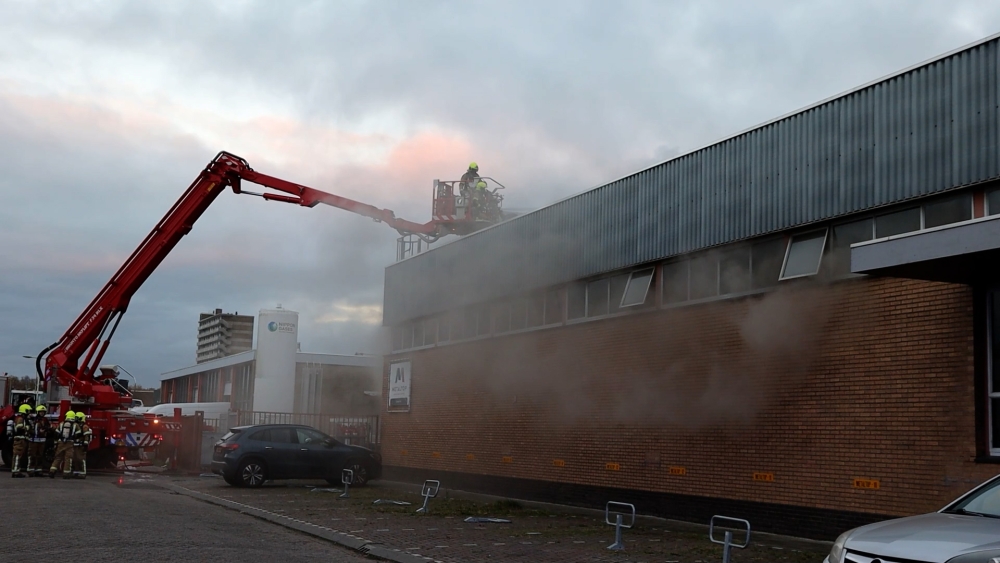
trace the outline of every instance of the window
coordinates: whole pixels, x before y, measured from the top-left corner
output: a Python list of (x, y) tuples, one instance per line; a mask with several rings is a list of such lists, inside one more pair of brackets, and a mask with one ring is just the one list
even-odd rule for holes
[(608, 314), (609, 310), (608, 306), (609, 300), (609, 279), (606, 278), (587, 283), (587, 317), (599, 316)]
[(744, 292), (750, 289), (751, 285), (750, 258), (750, 247), (737, 247), (724, 251), (720, 257), (719, 266), (719, 294), (723, 295)]
[(464, 308), (464, 331), (463, 333), (465, 338), (474, 338), (477, 334), (477, 323), (478, 319), (477, 310), (472, 306)]
[(920, 208), (913, 208), (879, 216), (875, 218), (876, 232), (876, 238), (881, 238), (919, 230), (921, 227), (921, 215)]
[(699, 299), (711, 297), (718, 295), (718, 265), (714, 254), (704, 254), (695, 258), (690, 261), (690, 277), (689, 286), (691, 299)]
[(939, 226), (968, 220), (972, 218), (972, 193), (963, 193), (926, 203), (923, 208), (924, 216), (924, 228), (931, 228)]
[(524, 329), (527, 325), (527, 299), (523, 298), (516, 298), (511, 305), (510, 330), (519, 330)]
[(630, 307), (644, 304), (647, 300), (648, 290), (653, 276), (654, 268), (635, 271), (630, 274), (621, 303), (621, 307)]
[(663, 291), (663, 303), (676, 303), (688, 300), (688, 270), (689, 262), (685, 260), (663, 265), (661, 270), (663, 279), (662, 283)]
[(423, 321), (415, 321), (413, 324), (413, 347), (418, 347), (423, 346), (424, 342), (423, 329)]
[(510, 331), (510, 304), (505, 302), (500, 304), (494, 305), (493, 312), (494, 331), (497, 333), (502, 333)]
[(269, 442), (271, 441), (270, 436), (270, 430), (261, 430), (248, 435), (248, 440), (254, 441)]
[(392, 350), (402, 350), (402, 337), (403, 327), (398, 326), (393, 328), (392, 333)]
[(450, 339), (451, 326), (450, 315), (446, 314), (440, 317), (438, 323), (438, 342), (448, 342)]
[(567, 320), (582, 318), (586, 315), (586, 285), (581, 283), (577, 283), (567, 286)]
[(873, 236), (874, 222), (870, 217), (862, 220), (835, 226), (833, 228), (832, 233), (830, 269), (833, 273), (841, 275), (850, 273), (850, 246), (856, 243), (871, 240)]
[(793, 236), (789, 242), (781, 277), (782, 280), (814, 275), (819, 271), (820, 263), (825, 245), (827, 229), (822, 229)]
[(296, 428), (295, 431), (298, 443), (303, 444), (322, 444), (327, 437), (321, 433), (312, 429), (300, 428)]
[(476, 308), (478, 320), (478, 326), (477, 336), (483, 336), (491, 334), (491, 309), (490, 305), (481, 305)]
[(427, 318), (424, 322), (423, 336), (424, 334), (423, 343), (425, 346), (435, 344), (435, 339), (437, 332), (437, 318)]
[(628, 284), (629, 274), (620, 274), (610, 278), (610, 288), (609, 313), (615, 313), (619, 311), (624, 295), (627, 284)]
[(551, 290), (546, 293), (545, 300), (545, 324), (551, 325), (561, 323), (563, 319), (564, 310), (563, 299), (561, 292), (557, 290)]
[(787, 244), (784, 237), (754, 243), (751, 247), (752, 270), (751, 275), (751, 288), (756, 289), (765, 288), (774, 286), (778, 283), (786, 251)]
[(274, 428), (270, 430), (270, 441), (274, 443), (294, 443), (295, 441), (292, 429), (288, 428)]
[(990, 191), (986, 192), (985, 196), (986, 206), (986, 213), (989, 215), (995, 215), (1000, 214), (1000, 189), (995, 189)]
[(464, 325), (465, 317), (464, 310), (459, 310), (457, 311), (452, 311), (449, 316), (450, 328), (450, 334), (451, 340), (461, 340), (464, 336)]
[(407, 349), (412, 347), (413, 343), (412, 336), (412, 324), (406, 323), (401, 327), (402, 337), (401, 345), (401, 349)]
[(528, 298), (528, 320), (527, 322), (529, 327), (536, 327), (540, 326), (544, 323), (545, 305), (545, 294), (534, 294)]

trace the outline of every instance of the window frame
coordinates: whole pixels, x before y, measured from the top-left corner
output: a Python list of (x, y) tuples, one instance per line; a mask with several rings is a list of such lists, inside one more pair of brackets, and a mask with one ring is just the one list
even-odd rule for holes
[[(623, 309), (629, 307), (636, 307), (645, 305), (649, 295), (649, 290), (652, 285), (653, 278), (655, 277), (656, 268), (653, 266), (643, 268), (630, 272), (618, 308)], [(625, 300), (631, 287), (633, 280), (637, 273), (642, 273), (644, 272), (649, 272), (649, 277), (646, 282), (646, 286), (643, 294), (643, 298), (639, 303), (625, 304)]]
[(994, 416), (1000, 416), (1000, 413), (993, 412), (993, 399), (1000, 399), (1000, 390), (993, 389), (994, 345), (993, 347), (994, 325), (999, 319), (994, 319), (994, 302), (1000, 290), (998, 287), (994, 287), (986, 292), (986, 352), (985, 394), (986, 454), (991, 457), (1000, 457), (1000, 447), (994, 447), (994, 438), (993, 434), (994, 424)]
[[(798, 232), (789, 236), (784, 257), (779, 275), (778, 282), (782, 281), (807, 277), (816, 276), (822, 269), (823, 258), (826, 250), (830, 227), (826, 226), (821, 228)], [(796, 238), (820, 232), (824, 232), (822, 238), (823, 242), (816, 264), (816, 268), (812, 273), (800, 274), (789, 276), (785, 275), (789, 257)]]

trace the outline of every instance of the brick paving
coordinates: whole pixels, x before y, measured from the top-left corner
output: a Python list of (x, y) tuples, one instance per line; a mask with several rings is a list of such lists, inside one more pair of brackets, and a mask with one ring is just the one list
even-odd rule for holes
[[(312, 482), (279, 483), (254, 490), (230, 487), (217, 478), (174, 478), (171, 482), (185, 488), (330, 528), (408, 553), (444, 563), (512, 561), (553, 562), (656, 562), (705, 563), (721, 561), (722, 548), (710, 543), (704, 533), (679, 523), (637, 523), (635, 528), (624, 532), (625, 552), (612, 552), (605, 548), (613, 542), (613, 528), (591, 516), (553, 513), (521, 507), (513, 502), (485, 503), (456, 498), (432, 499), (430, 515), (415, 514), (423, 499), (415, 493), (379, 486), (350, 490), (350, 499), (342, 499), (326, 485)], [(828, 550), (820, 544), (786, 538), (754, 539), (746, 550), (733, 550), (732, 563), (820, 563)], [(472, 524), (463, 522), (467, 516), (489, 516), (510, 519), (510, 524)], [(410, 501), (410, 506), (372, 505), (377, 498)]]

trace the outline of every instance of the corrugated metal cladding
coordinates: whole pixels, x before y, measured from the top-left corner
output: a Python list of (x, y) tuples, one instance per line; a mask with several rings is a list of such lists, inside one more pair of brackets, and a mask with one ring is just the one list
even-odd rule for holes
[(757, 128), (388, 267), (386, 271), (384, 321), (388, 325), (466, 305), (568, 281), (900, 201), (1000, 176), (998, 157), (1000, 47), (994, 38)]

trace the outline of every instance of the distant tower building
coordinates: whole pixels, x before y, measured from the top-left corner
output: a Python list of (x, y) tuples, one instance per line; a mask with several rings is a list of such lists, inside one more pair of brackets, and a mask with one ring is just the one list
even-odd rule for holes
[(222, 309), (215, 309), (214, 313), (202, 313), (199, 320), (198, 339), (196, 362), (200, 363), (251, 350), (253, 341), (254, 320), (253, 316), (223, 313)]

